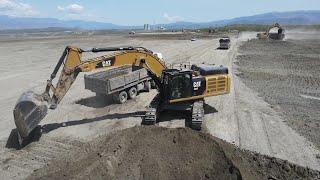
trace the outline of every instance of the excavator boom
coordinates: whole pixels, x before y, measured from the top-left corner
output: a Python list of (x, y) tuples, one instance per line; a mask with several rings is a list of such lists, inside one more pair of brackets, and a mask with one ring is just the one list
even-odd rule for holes
[[(106, 69), (112, 66), (118, 66), (129, 65), (140, 66), (146, 68), (155, 82), (159, 84), (160, 82), (160, 77), (162, 72), (166, 67), (165, 63), (151, 51), (141, 47), (119, 47), (99, 48), (95, 48), (88, 50), (67, 46), (64, 51), (48, 81), (45, 90), (42, 94), (37, 94), (31, 91), (26, 92), (21, 95), (13, 111), (15, 123), (21, 140), (22, 139), (27, 138), (32, 131), (47, 114), (48, 108), (55, 109), (59, 103), (68, 91), (80, 72), (88, 72), (104, 68)], [(91, 52), (95, 53), (100, 52), (111, 52), (113, 53), (82, 61), (81, 59), (82, 53)], [(63, 65), (59, 79), (55, 86), (51, 83), (56, 76)]]

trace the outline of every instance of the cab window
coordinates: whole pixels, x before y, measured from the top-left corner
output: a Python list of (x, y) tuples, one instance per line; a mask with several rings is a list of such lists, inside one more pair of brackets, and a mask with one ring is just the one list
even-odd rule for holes
[(170, 82), (171, 86), (171, 90), (170, 99), (172, 99), (170, 100), (183, 98), (190, 97), (192, 93), (191, 92), (191, 75), (189, 74), (181, 74), (183, 75), (179, 75), (172, 78)]

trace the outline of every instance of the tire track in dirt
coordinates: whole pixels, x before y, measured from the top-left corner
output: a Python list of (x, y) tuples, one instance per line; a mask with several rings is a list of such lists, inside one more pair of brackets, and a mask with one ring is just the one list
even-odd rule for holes
[[(297, 133), (285, 124), (285, 120), (281, 117), (279, 113), (274, 110), (278, 108), (266, 103), (257, 93), (245, 86), (237, 76), (234, 76), (235, 89), (236, 93), (236, 99), (235, 101), (237, 105), (236, 114), (238, 114), (239, 129), (240, 135), (240, 147), (256, 151), (265, 154), (288, 160), (295, 163), (315, 169), (320, 169), (320, 164), (316, 157), (319, 151), (314, 148), (311, 143)], [(255, 64), (245, 61), (246, 69), (242, 63), (242, 67), (238, 69), (237, 62), (234, 68), (244, 73), (251, 74), (256, 83), (260, 83), (262, 88), (267, 88), (271, 82), (277, 80), (272, 78), (266, 80), (261, 77), (261, 73), (266, 72), (268, 75), (277, 76), (277, 74), (295, 73), (293, 72), (283, 72), (281, 69), (287, 70), (287, 64), (281, 64), (277, 66), (277, 70), (272, 73), (268, 72), (268, 68), (262, 70), (265, 66), (269, 67), (273, 60), (265, 65)], [(241, 57), (244, 61), (250, 53), (251, 56), (253, 51), (259, 52), (259, 56), (264, 56), (263, 53), (270, 53), (260, 50), (255, 50), (251, 48)], [(295, 89), (288, 89), (287, 97), (295, 96)], [(272, 98), (279, 98), (275, 90), (273, 94), (269, 92), (270, 96), (275, 96)], [(289, 85), (295, 82), (289, 77)], [(256, 123), (261, 124), (260, 127), (251, 126)], [(284, 86), (278, 86), (278, 88), (288, 88)], [(254, 55), (255, 59), (260, 57)], [(240, 77), (242, 77), (243, 73), (240, 73)]]
[[(50, 161), (54, 159), (63, 157), (64, 154), (75, 150), (79, 150), (79, 146), (81, 143), (77, 141), (64, 140), (60, 139), (58, 140), (46, 137), (43, 137), (41, 140), (35, 143), (31, 144), (20, 150), (16, 150), (17, 145), (15, 141), (10, 142), (0, 141), (0, 145), (8, 147), (10, 149), (3, 149), (0, 153), (0, 179), (21, 179), (25, 178), (35, 170), (47, 165)], [(13, 141), (15, 137), (11, 137)]]
[[(213, 97), (206, 98), (206, 102), (212, 107), (216, 110), (216, 112), (205, 115), (205, 123), (204, 123), (206, 131), (215, 136), (223, 139), (231, 143), (238, 145), (240, 144), (240, 138), (239, 133), (240, 133), (237, 121), (235, 110), (235, 103), (234, 98), (235, 100), (234, 78), (232, 78), (231, 89), (230, 94), (221, 96)], [(231, 41), (232, 45), (230, 49), (226, 51), (222, 50), (215, 50), (211, 51), (210, 55), (214, 61), (217, 65), (221, 64), (228, 67), (230, 71), (232, 77), (233, 77), (232, 68), (232, 62), (235, 56), (237, 49), (238, 40), (232, 37)], [(215, 46), (218, 47), (218, 40), (217, 38)]]

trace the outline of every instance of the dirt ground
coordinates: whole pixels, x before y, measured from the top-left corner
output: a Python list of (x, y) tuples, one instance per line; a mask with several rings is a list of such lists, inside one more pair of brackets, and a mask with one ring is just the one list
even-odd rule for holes
[(67, 155), (68, 159), (61, 158), (39, 170), (35, 171), (28, 179), (232, 179), (236, 180), (245, 179), (316, 179), (320, 178), (320, 172), (304, 168), (279, 159), (263, 156), (247, 151), (242, 151), (230, 144), (213, 137), (208, 134), (199, 133), (186, 128), (170, 129), (153, 126), (149, 127), (139, 127), (135, 127), (113, 133), (108, 136), (100, 137), (85, 145), (81, 146), (80, 150), (71, 153)]
[(257, 91), (264, 100), (273, 106), (273, 108), (283, 113), (284, 117), (289, 125), (298, 132), (320, 147), (320, 113), (319, 109), (320, 105), (320, 41), (312, 39), (289, 39), (283, 42), (273, 41), (264, 41), (252, 40), (240, 47), (240, 51), (242, 55), (238, 56), (239, 74), (247, 86)]
[[(183, 62), (200, 63), (207, 63), (227, 66), (232, 72), (232, 86), (230, 95), (206, 98), (205, 117), (202, 131), (236, 145), (240, 148), (283, 159), (313, 169), (320, 170), (319, 152), (313, 144), (287, 125), (280, 113), (269, 104), (254, 91), (244, 84), (236, 74), (235, 62), (239, 46), (256, 35), (252, 33), (242, 33), (239, 37), (231, 36), (232, 45), (230, 50), (218, 50), (218, 39), (200, 39), (196, 41), (171, 39), (162, 40), (149, 38), (130, 38), (126, 35), (105, 35), (83, 36), (71, 35), (63, 36), (31, 37), (0, 37), (0, 60), (2, 64), (0, 74), (0, 116), (0, 179), (24, 179), (36, 170), (45, 166), (52, 161), (64, 155), (80, 149), (87, 143), (100, 136), (104, 136), (116, 131), (140, 125), (146, 107), (155, 95), (156, 91), (141, 94), (135, 99), (121, 105), (97, 98), (94, 93), (84, 89), (83, 74), (79, 75), (76, 81), (55, 111), (50, 111), (48, 115), (41, 123), (42, 134), (37, 135), (36, 141), (30, 144), (21, 150), (15, 150), (16, 145), (13, 141), (15, 127), (12, 112), (14, 106), (21, 93), (27, 90), (33, 90), (40, 93), (44, 90), (45, 84), (66, 45), (74, 45), (85, 48), (128, 45), (135, 46), (143, 46), (157, 52), (162, 52), (167, 63), (179, 63)], [(158, 126), (171, 128), (184, 127), (184, 117), (179, 114), (163, 114)], [(87, 57), (95, 56), (91, 52)]]

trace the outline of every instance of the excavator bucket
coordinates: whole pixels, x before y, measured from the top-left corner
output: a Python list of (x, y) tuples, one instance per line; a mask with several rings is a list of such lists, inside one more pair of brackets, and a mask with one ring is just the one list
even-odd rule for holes
[(29, 91), (22, 94), (19, 99), (15, 106), (13, 113), (14, 115), (14, 119), (19, 135), (19, 144), (20, 142), (20, 145), (22, 140), (28, 138), (29, 134), (31, 133), (33, 129), (35, 129), (41, 120), (46, 116), (48, 107), (47, 102), (43, 100), (43, 97), (31, 91)]

